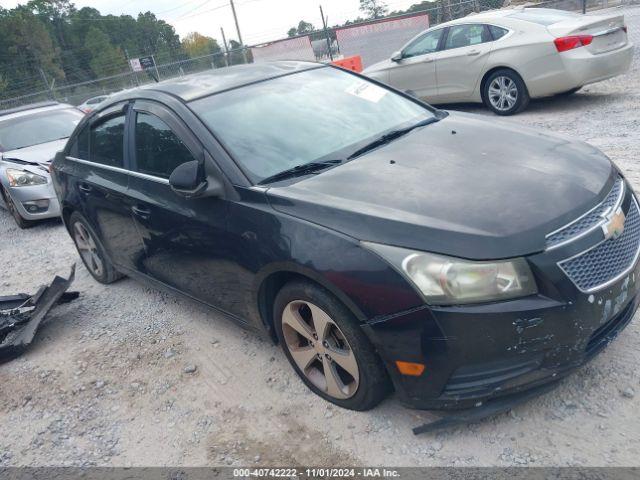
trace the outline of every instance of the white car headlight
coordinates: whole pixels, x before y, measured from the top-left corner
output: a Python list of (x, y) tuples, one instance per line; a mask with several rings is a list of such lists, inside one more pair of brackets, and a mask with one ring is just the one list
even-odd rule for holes
[(527, 262), (522, 258), (485, 262), (477, 262), (412, 250), (367, 242), (361, 242), (364, 247), (376, 253), (386, 260), (410, 280), (422, 294), (426, 302), (433, 305), (451, 305), (489, 302), (521, 297), (537, 293), (537, 286)]
[(11, 169), (7, 169), (6, 172), (9, 182), (10, 187), (18, 187), (27, 186), (42, 185), (47, 183), (47, 178), (43, 176), (30, 172), (23, 170)]

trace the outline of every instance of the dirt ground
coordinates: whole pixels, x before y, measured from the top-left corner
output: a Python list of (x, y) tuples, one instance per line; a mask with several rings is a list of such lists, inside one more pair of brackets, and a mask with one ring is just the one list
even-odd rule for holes
[[(440, 433), (415, 437), (410, 429), (434, 417), (430, 413), (405, 409), (393, 397), (366, 414), (338, 409), (310, 393), (296, 377), (278, 347), (236, 326), (224, 317), (181, 298), (159, 292), (128, 279), (107, 287), (96, 283), (79, 262), (74, 288), (82, 292), (79, 301), (56, 308), (27, 355), (0, 367), (0, 466), (87, 465), (131, 466), (292, 465), (484, 466), (533, 465), (638, 466), (640, 454), (640, 324), (637, 318), (607, 350), (549, 394), (492, 419)], [(534, 101), (526, 112), (506, 120), (561, 133), (589, 142), (610, 155), (640, 190), (640, 60), (637, 53), (633, 69), (625, 76), (590, 86), (570, 97)], [(0, 210), (0, 294), (34, 291), (39, 284), (49, 282), (56, 273), (66, 275), (71, 264), (80, 260), (63, 226), (55, 220), (21, 232), (6, 212)], [(640, 44), (640, 6), (626, 9), (628, 29), (636, 44)], [(475, 106), (451, 107), (495, 117)]]

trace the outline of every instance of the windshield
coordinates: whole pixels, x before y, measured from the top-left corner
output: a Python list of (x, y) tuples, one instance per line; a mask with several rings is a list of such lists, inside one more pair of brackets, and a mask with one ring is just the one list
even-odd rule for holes
[(83, 117), (82, 113), (74, 109), (69, 108), (42, 112), (21, 116), (0, 121), (0, 150), (7, 151), (22, 148), (69, 137), (78, 123)]
[(194, 101), (191, 106), (234, 157), (252, 181), (257, 182), (296, 166), (324, 159), (342, 158), (366, 142), (384, 133), (435, 116), (430, 110), (404, 97), (351, 74), (332, 68), (320, 68), (254, 84)]

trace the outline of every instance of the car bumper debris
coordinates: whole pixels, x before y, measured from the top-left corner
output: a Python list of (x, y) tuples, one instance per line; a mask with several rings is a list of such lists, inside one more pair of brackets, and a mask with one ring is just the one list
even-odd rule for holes
[(72, 301), (79, 296), (79, 292), (66, 292), (74, 279), (75, 269), (75, 264), (71, 269), (68, 279), (56, 276), (49, 286), (41, 286), (35, 294), (31, 295), (21, 294), (9, 296), (0, 296), (0, 362), (9, 361), (22, 354), (32, 342), (38, 329), (48, 313), (55, 305)]

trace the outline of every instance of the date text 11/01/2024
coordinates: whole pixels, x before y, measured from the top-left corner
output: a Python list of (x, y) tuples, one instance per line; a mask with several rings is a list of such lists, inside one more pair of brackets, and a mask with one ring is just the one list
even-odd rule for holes
[(233, 470), (233, 476), (237, 478), (249, 478), (253, 477), (262, 478), (295, 478), (297, 477), (308, 478), (396, 478), (400, 476), (399, 472), (395, 469), (377, 468), (293, 468), (241, 468)]

